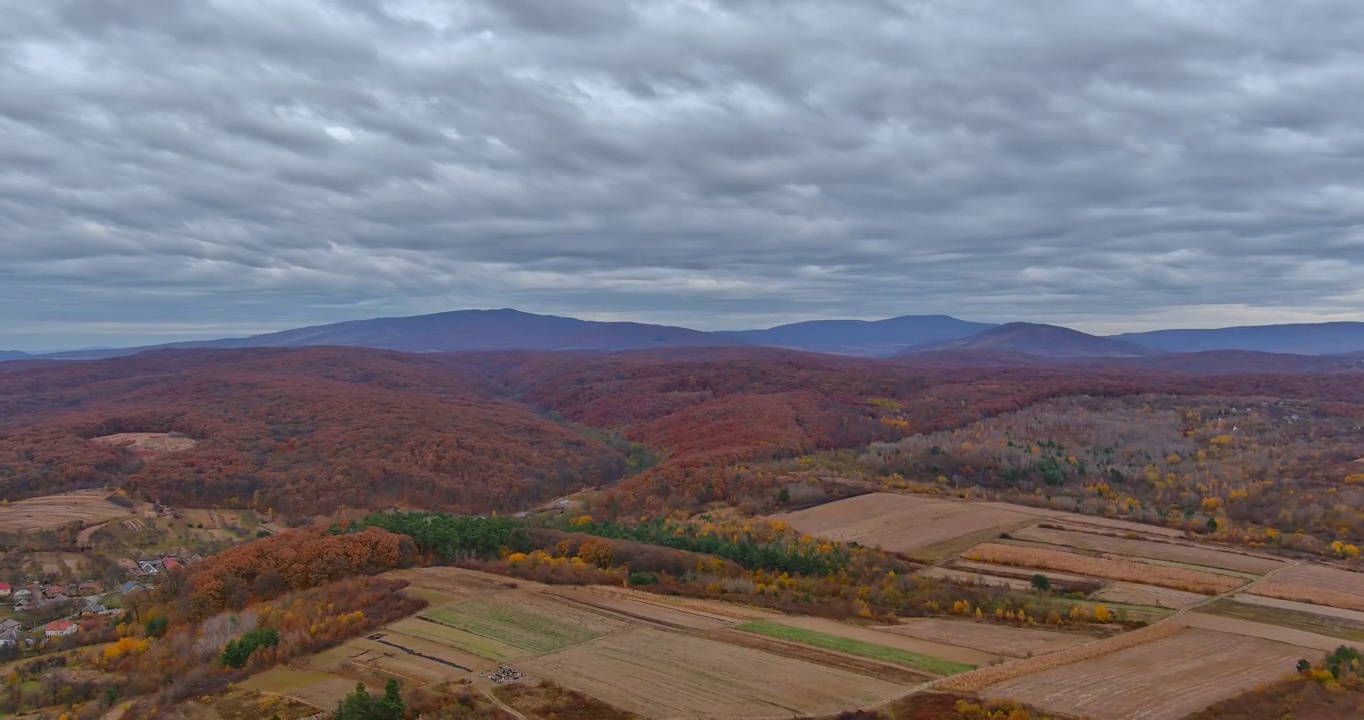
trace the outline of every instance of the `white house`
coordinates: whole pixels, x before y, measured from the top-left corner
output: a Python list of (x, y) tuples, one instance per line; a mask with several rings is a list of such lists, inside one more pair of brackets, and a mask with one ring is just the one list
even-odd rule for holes
[(69, 621), (56, 621), (44, 626), (45, 635), (50, 638), (55, 637), (64, 637), (72, 635), (79, 631), (79, 627), (76, 623)]

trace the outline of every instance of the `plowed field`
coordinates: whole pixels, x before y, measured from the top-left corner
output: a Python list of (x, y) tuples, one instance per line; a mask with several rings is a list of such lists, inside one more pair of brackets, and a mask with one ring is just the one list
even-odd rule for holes
[(986, 697), (1018, 700), (1049, 710), (1104, 720), (1176, 720), (1218, 701), (1232, 697), (1264, 683), (1276, 681), (1291, 673), (1296, 660), (1314, 652), (1300, 647), (1251, 637), (1195, 629), (1083, 662), (1025, 676), (988, 687)]

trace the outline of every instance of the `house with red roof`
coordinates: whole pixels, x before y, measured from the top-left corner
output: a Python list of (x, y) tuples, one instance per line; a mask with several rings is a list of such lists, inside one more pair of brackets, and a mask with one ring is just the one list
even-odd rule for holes
[(53, 622), (44, 626), (45, 635), (50, 638), (55, 637), (65, 637), (74, 634), (79, 631), (79, 627), (76, 623), (69, 621), (63, 620)]
[(12, 591), (12, 587), (10, 583), (4, 582), (0, 582), (0, 598), (7, 598), (11, 595)]

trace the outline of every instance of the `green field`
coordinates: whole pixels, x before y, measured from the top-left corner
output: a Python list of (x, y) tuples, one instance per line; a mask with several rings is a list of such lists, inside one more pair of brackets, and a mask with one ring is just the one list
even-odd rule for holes
[(781, 624), (773, 621), (759, 620), (742, 625), (738, 629), (756, 634), (865, 657), (943, 676), (974, 670), (976, 666), (947, 660), (904, 650), (870, 643), (806, 629)]
[(584, 623), (574, 623), (533, 611), (535, 604), (521, 604), (525, 609), (514, 607), (504, 599), (488, 600), (475, 599), (423, 613), (421, 617), (428, 618), (444, 625), (534, 654), (551, 652), (599, 637), (605, 633), (584, 627)]

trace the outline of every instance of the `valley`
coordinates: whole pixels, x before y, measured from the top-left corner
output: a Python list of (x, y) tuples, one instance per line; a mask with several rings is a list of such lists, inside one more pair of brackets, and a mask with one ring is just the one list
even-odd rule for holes
[[(1253, 698), (1267, 686), (1329, 676), (1349, 701), (1355, 675), (1322, 669), (1338, 648), (1364, 642), (1364, 582), (1357, 549), (1364, 523), (1355, 510), (1364, 397), (1348, 376), (1200, 376), (1049, 365), (1005, 368), (860, 360), (773, 350), (697, 349), (685, 353), (408, 355), (350, 348), (188, 351), (0, 373), (1, 403), (19, 419), (0, 428), (0, 537), (11, 582), (8, 615), (19, 619), (9, 665), (18, 681), (9, 708), (93, 718), (244, 718), (263, 708), (292, 719), (389, 696), (411, 717), (892, 718), (921, 710), (934, 719), (1175, 720)], [(69, 690), (42, 682), (47, 663), (59, 663)], [(1152, 681), (1167, 689), (1158, 700), (1139, 696)]]

